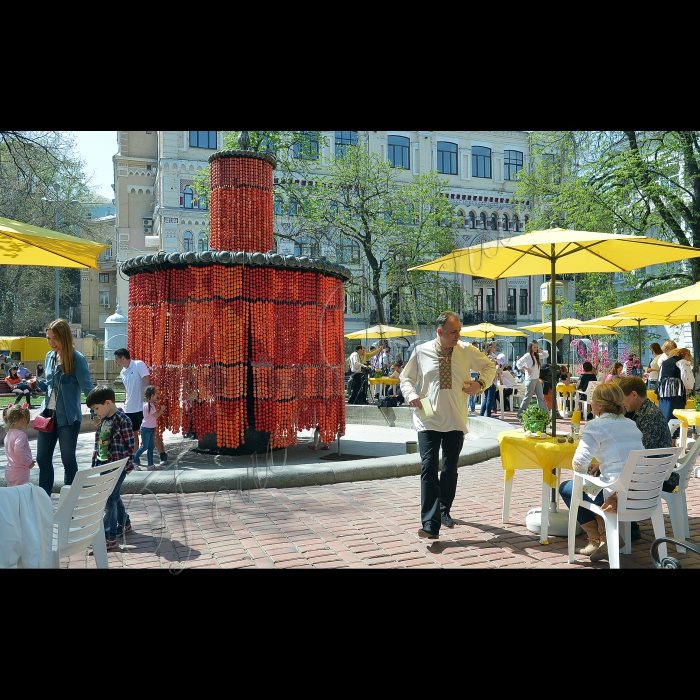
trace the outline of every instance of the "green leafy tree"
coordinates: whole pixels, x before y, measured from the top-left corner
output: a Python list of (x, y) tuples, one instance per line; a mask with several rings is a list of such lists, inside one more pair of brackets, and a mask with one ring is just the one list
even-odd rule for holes
[[(84, 217), (84, 208), (79, 204), (69, 204), (74, 200), (89, 201), (91, 194), (81, 160), (74, 155), (74, 141), (63, 132), (0, 132), (0, 216), (54, 230), (56, 229), (56, 194), (54, 183), (61, 185), (58, 195), (58, 229), (62, 232), (96, 240), (98, 236), (96, 230)], [(0, 335), (43, 335), (46, 325), (54, 318), (55, 286), (54, 268), (25, 265), (11, 265), (1, 264), (0, 269)], [(80, 305), (80, 270), (75, 268), (59, 268), (61, 292), (61, 310), (65, 316), (68, 308)]]
[[(528, 172), (521, 171), (517, 194), (520, 199), (529, 198), (535, 205), (528, 229), (549, 228), (552, 222), (569, 228), (634, 235), (647, 235), (658, 239), (695, 247), (700, 246), (700, 131), (546, 131), (531, 134), (532, 166)], [(682, 264), (661, 265), (626, 273), (623, 283), (624, 297), (618, 296), (610, 308), (649, 297), (700, 280), (700, 261), (691, 259)], [(578, 287), (594, 289), (602, 277), (577, 276)], [(609, 289), (611, 284), (606, 282), (602, 289)]]

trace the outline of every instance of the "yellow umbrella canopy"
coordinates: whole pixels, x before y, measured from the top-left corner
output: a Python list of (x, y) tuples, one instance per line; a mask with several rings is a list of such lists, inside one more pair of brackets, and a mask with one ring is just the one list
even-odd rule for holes
[(408, 269), (413, 270), (468, 274), (493, 279), (516, 276), (528, 276), (551, 273), (552, 263), (556, 266), (556, 273), (620, 272), (633, 270), (653, 264), (672, 262), (700, 256), (700, 249), (662, 241), (647, 237), (571, 230), (559, 228), (553, 228), (489, 242), (458, 250), (433, 261)]
[(500, 327), (487, 322), (475, 325), (461, 328), (460, 335), (464, 337), (481, 337), (482, 333), (485, 341), (489, 335), (497, 336), (526, 336), (526, 334), (515, 329), (504, 327)]
[(613, 328), (624, 327), (631, 327), (636, 326), (638, 331), (639, 352), (642, 353), (642, 347), (641, 326), (677, 325), (683, 323), (692, 322), (694, 317), (678, 315), (674, 317), (660, 316), (638, 312), (636, 313), (615, 313), (593, 319), (590, 322), (606, 324)]
[(417, 332), (409, 329), (394, 327), (382, 324), (377, 325), (363, 330), (353, 332), (344, 336), (345, 338), (352, 339), (375, 338), (386, 338), (408, 336), (412, 336), (417, 335)]
[[(619, 333), (604, 324), (593, 324), (588, 321), (584, 321), (573, 318), (566, 318), (556, 320), (557, 329), (561, 329), (565, 331), (570, 335), (584, 335), (597, 334), (602, 335)], [(549, 330), (551, 336), (551, 322), (547, 322), (519, 327), (534, 332), (544, 332)]]
[(108, 245), (87, 240), (5, 218), (0, 217), (0, 264), (11, 265), (23, 265), (98, 269), (97, 257), (103, 251), (107, 249)]
[(615, 308), (611, 310), (612, 314), (624, 313), (626, 315), (638, 315), (643, 316), (650, 315), (670, 317), (679, 317), (686, 316), (691, 317), (700, 316), (700, 282), (643, 300)]
[[(516, 276), (551, 275), (551, 283), (556, 282), (556, 273), (624, 272), (653, 264), (673, 262), (700, 256), (700, 249), (662, 241), (647, 237), (571, 230), (555, 227), (460, 249), (433, 261), (408, 269), (412, 271), (427, 271), (465, 274), (494, 279)], [(555, 403), (552, 404), (552, 434), (556, 436)], [(556, 338), (556, 318), (553, 314), (551, 334)], [(554, 383), (556, 358), (552, 357), (552, 383)]]

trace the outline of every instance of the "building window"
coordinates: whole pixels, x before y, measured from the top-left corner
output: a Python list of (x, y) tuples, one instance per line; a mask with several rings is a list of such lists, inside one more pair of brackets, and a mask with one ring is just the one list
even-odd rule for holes
[(388, 136), (388, 154), (391, 167), (396, 168), (410, 169), (410, 141), (407, 137), (395, 136)]
[(206, 209), (208, 208), (208, 204), (207, 200), (206, 195), (202, 194), (199, 194), (196, 203), (199, 209)]
[(319, 156), (319, 143), (317, 131), (304, 131), (297, 134), (299, 140), (294, 143), (294, 158), (306, 160), (317, 160)]
[(315, 257), (319, 257), (320, 252), (318, 242), (313, 240), (309, 237), (305, 236), (295, 242), (294, 251), (294, 255), (298, 256)]
[(341, 157), (346, 154), (348, 146), (357, 146), (357, 131), (335, 131), (335, 153), (336, 157)]
[(518, 231), (520, 231), (520, 224), (518, 215), (514, 215), (513, 220), (513, 230), (517, 232)]
[(346, 239), (342, 244), (341, 262), (346, 263), (352, 263), (359, 264), (360, 260), (360, 247), (358, 243), (354, 241)]
[(491, 215), (490, 220), (490, 229), (495, 231), (499, 228), (498, 227), (497, 217), (495, 213)]
[(475, 214), (472, 210), (468, 215), (469, 228), (471, 229), (475, 229), (476, 227), (476, 221)]
[(474, 177), (487, 178), (491, 178), (491, 149), (479, 146), (474, 146), (472, 149), (472, 174)]
[(482, 212), (480, 215), (480, 223), (482, 230), (486, 230), (486, 214)]
[(189, 131), (189, 143), (190, 147), (204, 148), (216, 150), (217, 148), (217, 131)]
[(529, 221), (529, 217), (526, 215), (524, 218), (524, 224), (526, 231)]
[(514, 313), (516, 312), (516, 300), (517, 288), (508, 288), (507, 305), (507, 311)]
[(528, 290), (524, 288), (520, 288), (519, 293), (519, 307), (518, 311), (519, 315), (525, 316), (529, 314), (528, 305)]
[(508, 232), (509, 228), (509, 219), (507, 214), (504, 214), (503, 219), (503, 230)]
[(188, 252), (194, 252), (194, 242), (193, 235), (190, 231), (186, 231), (183, 236), (183, 252), (187, 253)]
[(110, 308), (110, 295), (109, 291), (99, 291), (99, 303), (101, 307), (106, 308)]
[(457, 145), (449, 142), (437, 142), (437, 169), (439, 173), (456, 175), (458, 174), (457, 163)]
[(283, 198), (278, 195), (276, 195), (274, 199), (274, 214), (277, 215), (282, 215)]
[(110, 277), (109, 273), (99, 273), (99, 283), (109, 283), (110, 279)]
[(477, 313), (482, 311), (483, 307), (483, 286), (482, 288), (477, 289), (472, 298), (473, 299), (474, 311)]
[(495, 289), (490, 287), (486, 289), (486, 310), (489, 312), (495, 312)]
[(289, 207), (288, 216), (293, 217), (297, 216), (298, 210), (298, 203), (296, 199), (291, 199), (289, 202)]
[(208, 235), (204, 232), (200, 232), (198, 235), (198, 252), (202, 252), (208, 250)]
[(520, 171), (523, 167), (523, 153), (518, 151), (510, 150), (506, 150), (504, 153), (504, 180), (512, 180), (518, 171)]
[(184, 208), (189, 209), (193, 209), (193, 192), (192, 187), (188, 186), (183, 189), (184, 201)]

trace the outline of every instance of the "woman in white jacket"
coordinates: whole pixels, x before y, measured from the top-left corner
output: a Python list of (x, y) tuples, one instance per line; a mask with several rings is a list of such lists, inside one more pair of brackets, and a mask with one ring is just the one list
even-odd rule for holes
[(540, 351), (537, 342), (531, 342), (528, 347), (527, 353), (518, 359), (516, 367), (524, 373), (525, 395), (517, 413), (518, 418), (527, 407), (535, 394), (539, 407), (545, 410), (549, 410), (544, 399), (542, 384), (540, 381), (540, 373), (541, 361), (550, 355), (547, 351)]

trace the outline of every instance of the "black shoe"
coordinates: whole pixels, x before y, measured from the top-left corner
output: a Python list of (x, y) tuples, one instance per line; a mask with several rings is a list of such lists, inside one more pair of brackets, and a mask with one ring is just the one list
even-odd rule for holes
[(441, 513), (441, 524), (446, 527), (451, 528), (455, 527), (454, 526), (454, 522), (449, 513)]
[(426, 530), (424, 528), (420, 528), (418, 532), (418, 536), (421, 538), (432, 539), (438, 539), (440, 535)]
[(168, 459), (167, 453), (164, 452), (159, 455), (160, 459), (160, 464), (163, 465), (167, 463), (167, 457)]

